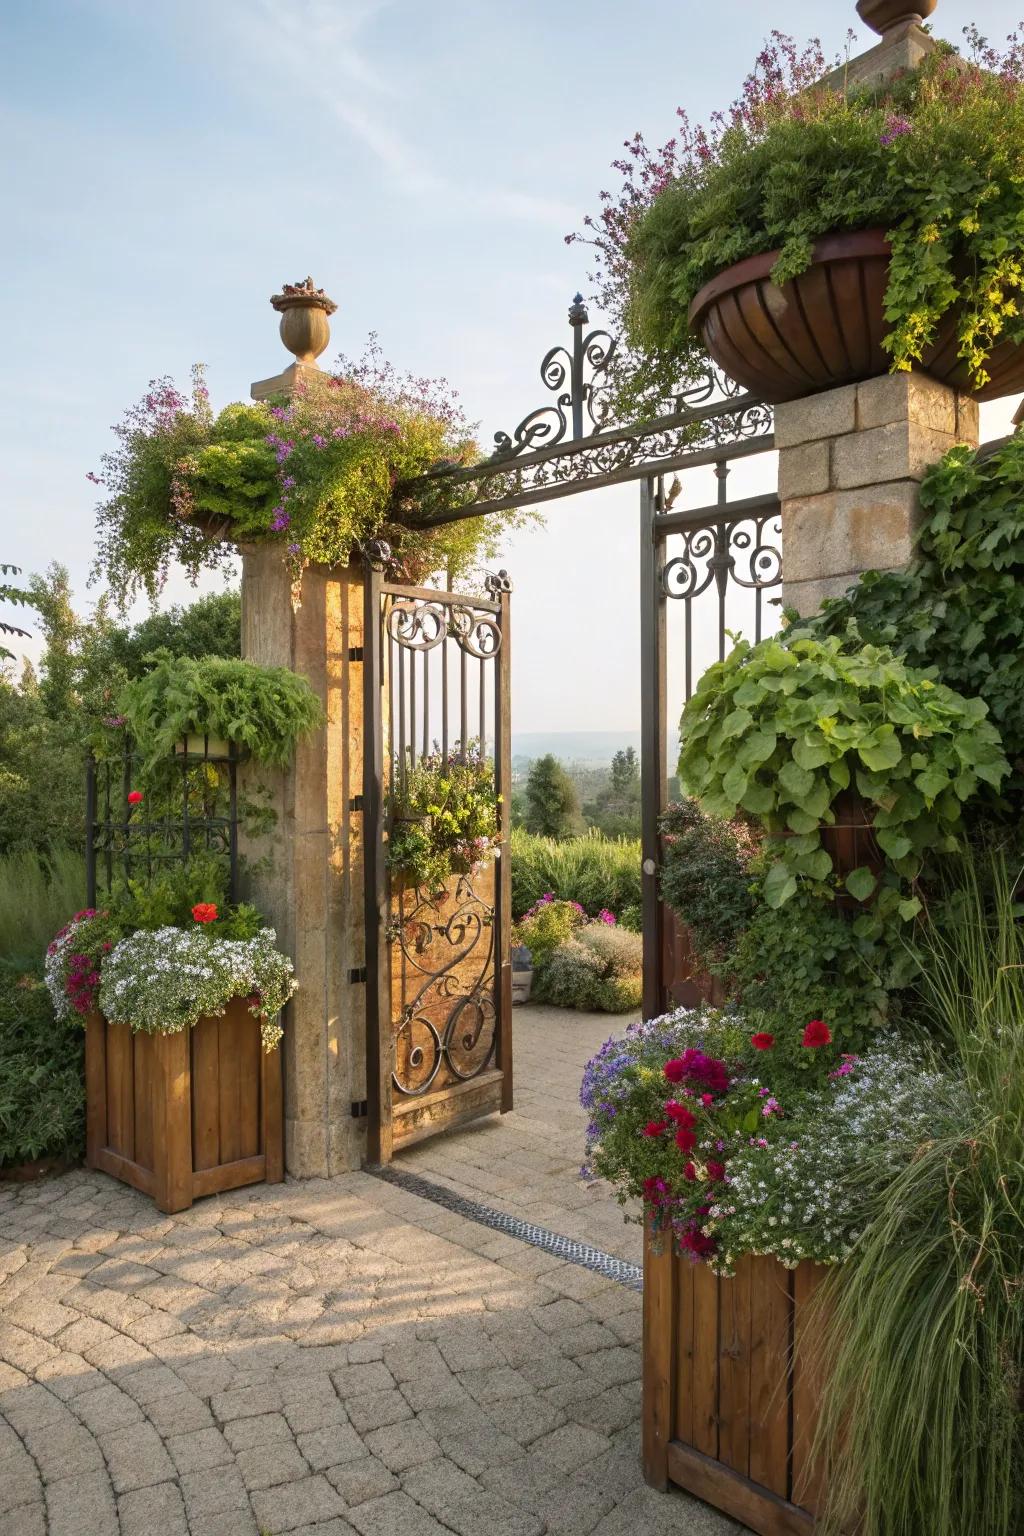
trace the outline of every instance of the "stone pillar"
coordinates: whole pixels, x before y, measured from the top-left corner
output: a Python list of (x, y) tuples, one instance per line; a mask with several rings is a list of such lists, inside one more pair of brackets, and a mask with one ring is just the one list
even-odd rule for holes
[(920, 518), (918, 485), (926, 469), (956, 443), (979, 444), (978, 404), (920, 372), (885, 375), (775, 407), (783, 545), (783, 603), (805, 615), (815, 612), (824, 598), (842, 594), (864, 570), (900, 568), (910, 560)]
[[(366, 1101), (365, 982), (352, 978), (365, 964), (362, 815), (352, 801), (362, 793), (363, 747), (362, 679), (363, 568), (308, 567), (303, 574), (300, 607), (293, 606), (290, 573), (277, 540), (242, 549), (242, 655), (259, 664), (288, 667), (306, 678), (324, 706), (326, 727), (298, 745), (292, 764), (280, 772), (247, 762), (240, 772), (240, 791), (258, 813), (244, 820), (239, 842), (245, 859), (245, 894), (275, 926), (282, 946), (294, 959), (299, 989), (286, 1011), (284, 1042), (286, 1170), (295, 1177), (326, 1177), (361, 1166), (365, 1145), (365, 1119), (353, 1116), (353, 1106)], [(297, 358), (283, 373), (253, 385), (253, 398), (290, 394), (303, 373), (317, 370), (316, 358), (330, 340), (326, 318), (336, 306), (308, 280), (288, 286), (270, 302), (282, 313), (281, 335)], [(259, 807), (273, 811), (270, 826), (259, 828)]]
[(243, 833), (242, 842), (247, 867), (246, 892), (274, 924), (283, 947), (294, 959), (299, 988), (286, 1013), (284, 1040), (286, 1169), (296, 1177), (325, 1177), (361, 1166), (365, 1143), (365, 1120), (353, 1116), (353, 1106), (366, 1099), (365, 984), (351, 975), (365, 965), (362, 814), (351, 802), (363, 792), (362, 661), (351, 657), (363, 638), (363, 582), (361, 568), (309, 567), (303, 576), (301, 608), (293, 612), (288, 571), (277, 546), (269, 543), (243, 552), (242, 603), (242, 655), (259, 664), (285, 666), (306, 677), (325, 707), (326, 727), (298, 745), (291, 767), (279, 772), (248, 763), (241, 773), (244, 794), (275, 812), (274, 824), (264, 833)]

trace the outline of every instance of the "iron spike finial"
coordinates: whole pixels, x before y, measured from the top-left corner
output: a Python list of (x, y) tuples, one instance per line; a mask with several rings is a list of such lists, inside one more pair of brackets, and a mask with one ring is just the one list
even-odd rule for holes
[(588, 323), (589, 317), (588, 310), (581, 293), (577, 291), (568, 312), (569, 323), (573, 326), (582, 326)]

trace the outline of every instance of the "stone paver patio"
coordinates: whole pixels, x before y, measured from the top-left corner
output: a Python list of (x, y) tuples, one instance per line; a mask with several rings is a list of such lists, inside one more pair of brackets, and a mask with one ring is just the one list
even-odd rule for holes
[[(146, 1198), (102, 1175), (80, 1170), (34, 1186), (0, 1186), (0, 1536), (404, 1536), (730, 1536), (741, 1528), (681, 1494), (659, 1495), (643, 1486), (639, 1468), (640, 1297), (633, 1291), (364, 1174), (246, 1190), (205, 1200), (178, 1217), (163, 1217)], [(615, 1023), (516, 1011), (519, 1112), (405, 1158), (427, 1177), (450, 1180), (475, 1198), (528, 1212), (527, 1217), (636, 1257), (636, 1237), (604, 1190), (585, 1192), (576, 1181), (581, 1131), (574, 1096), (583, 1060)]]

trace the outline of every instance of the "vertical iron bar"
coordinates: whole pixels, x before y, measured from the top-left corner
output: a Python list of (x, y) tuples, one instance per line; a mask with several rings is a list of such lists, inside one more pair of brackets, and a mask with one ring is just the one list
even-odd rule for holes
[(387, 931), (389, 891), (384, 854), (384, 769), (382, 717), (383, 678), (382, 673), (383, 637), (381, 607), (382, 573), (366, 561), (364, 567), (363, 684), (363, 862), (366, 971), (365, 1012), (368, 1127), (367, 1162), (372, 1166), (390, 1163), (392, 1152), (391, 1093), (391, 1018)]
[(488, 663), (481, 657), (479, 665), (479, 747), (481, 756), (486, 756), (487, 735), (486, 712), (486, 670)]
[(96, 905), (96, 860), (95, 856), (96, 810), (96, 764), (94, 754), (89, 753), (86, 763), (86, 802), (85, 806), (86, 838), (85, 854), (86, 892), (85, 906), (93, 909)]
[(229, 882), (229, 896), (232, 904), (238, 901), (238, 816), (237, 793), (237, 746), (232, 742), (229, 747), (228, 771), (229, 775), (229, 856), (230, 863)]
[(411, 771), (415, 766), (416, 758), (418, 721), (417, 714), (416, 655), (415, 650), (411, 650), (409, 657), (409, 767)]
[(131, 809), (127, 797), (131, 787), (131, 771), (132, 759), (129, 747), (126, 742), (124, 757), (122, 795), (122, 812), (124, 831), (124, 865), (126, 881), (131, 879), (131, 850), (133, 833), (131, 827)]
[(449, 689), (448, 668), (448, 638), (446, 633), (440, 647), (441, 657), (442, 677), (441, 681), (442, 689), (442, 758), (447, 761), (449, 746), (448, 702)]
[(104, 796), (105, 802), (103, 823), (104, 827), (104, 862), (106, 877), (106, 890), (109, 895), (113, 881), (113, 852), (111, 832), (111, 776), (112, 768), (110, 762), (105, 762), (104, 767)]
[(664, 919), (659, 890), (660, 845), (659, 822), (664, 807), (667, 789), (665, 720), (666, 710), (665, 598), (660, 579), (663, 543), (656, 521), (662, 498), (661, 481), (650, 477), (641, 482), (641, 759), (642, 815), (643, 1017), (649, 1020), (664, 1011), (663, 961)]
[(495, 943), (494, 952), (497, 1022), (497, 1062), (502, 1072), (501, 1109), (503, 1113), (513, 1108), (512, 1000), (511, 941), (512, 896), (511, 891), (511, 712), (510, 597), (507, 591), (500, 595), (499, 623), (501, 642), (495, 662), (494, 687), (494, 757), (495, 789), (498, 800), (500, 856), (495, 874)]
[(581, 294), (577, 293), (569, 311), (570, 324), (573, 330), (573, 343), (570, 388), (573, 439), (577, 440), (583, 437), (584, 371), (583, 330), (588, 321), (588, 313)]
[(423, 720), (422, 755), (425, 759), (429, 756), (430, 746), (429, 726), (430, 718), (430, 664), (433, 651), (423, 651)]
[(460, 659), (460, 760), (465, 764), (467, 753), (468, 719), (468, 658), (465, 649), (460, 645), (459, 651)]
[[(724, 660), (727, 622), (726, 600), (728, 586), (730, 531), (727, 523), (723, 521), (716, 526), (713, 558), (716, 563), (716, 580), (719, 612), (718, 633), (719, 661)], [(728, 462), (723, 460), (715, 464), (715, 474), (718, 481), (717, 503), (720, 509), (725, 510), (728, 503), (727, 479), (730, 469)]]
[[(398, 694), (399, 716), (399, 754), (398, 758), (400, 788), (403, 792), (407, 783), (406, 774), (405, 722), (406, 718), (405, 693), (405, 647), (398, 642)], [(364, 636), (364, 656), (366, 642)]]

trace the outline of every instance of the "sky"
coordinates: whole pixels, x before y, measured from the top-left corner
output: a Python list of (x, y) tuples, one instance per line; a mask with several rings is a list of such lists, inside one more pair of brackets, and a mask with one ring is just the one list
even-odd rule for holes
[[(588, 252), (563, 240), (616, 181), (608, 165), (637, 128), (659, 144), (671, 134), (678, 104), (699, 120), (734, 97), (770, 25), (839, 51), (852, 24), (858, 52), (870, 42), (850, 0), (720, 0), (712, 7), (686, 0), (501, 0), (125, 0), (0, 0), (0, 207), (4, 211), (0, 274), (7, 297), (0, 380), (0, 558), (37, 572), (56, 559), (69, 567), (79, 606), (88, 609), (95, 490), (85, 477), (111, 442), (110, 426), (157, 375), (185, 382), (193, 362), (204, 361), (215, 406), (247, 396), (250, 384), (287, 364), (268, 299), (283, 283), (311, 275), (337, 302), (330, 350), (357, 355), (371, 330), (398, 368), (451, 380), (485, 444), (547, 398), (537, 373), (544, 351), (570, 337), (565, 310), (578, 286), (587, 294)], [(639, 722), (638, 488), (632, 486), (551, 503), (544, 526), (512, 536), (503, 558), (514, 581), (513, 721), (517, 730), (634, 730)], [(1001, 40), (1024, 11), (1022, 0), (940, 1), (933, 27), (955, 41), (969, 18)], [(1006, 432), (1015, 400), (983, 408), (983, 438)], [(772, 488), (771, 462), (762, 460), (736, 492)], [(180, 575), (167, 584), (165, 602), (187, 600), (192, 591)]]

